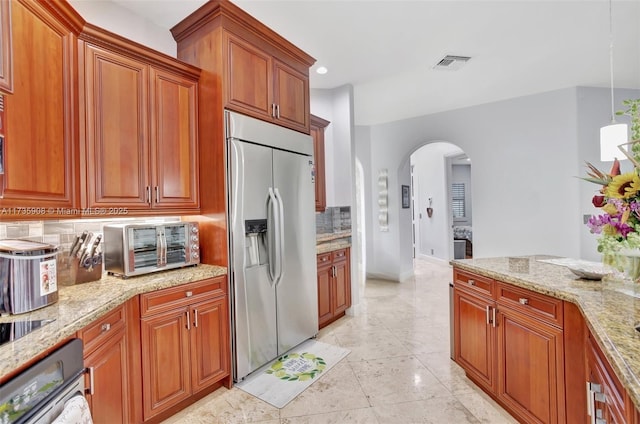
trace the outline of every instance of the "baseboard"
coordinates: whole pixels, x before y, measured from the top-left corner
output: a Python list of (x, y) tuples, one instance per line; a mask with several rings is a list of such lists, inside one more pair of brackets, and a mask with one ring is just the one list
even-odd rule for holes
[(388, 281), (399, 282), (398, 277), (396, 276), (392, 276), (387, 274), (373, 273), (367, 272), (366, 274), (366, 278), (369, 279), (388, 280)]
[(432, 256), (424, 255), (425, 254), (420, 254), (416, 259), (429, 261), (435, 263), (442, 265), (445, 264), (449, 264), (449, 260), (444, 259)]
[(400, 274), (399, 280), (400, 282), (404, 282), (408, 280), (414, 276), (414, 274), (413, 269), (411, 270)]

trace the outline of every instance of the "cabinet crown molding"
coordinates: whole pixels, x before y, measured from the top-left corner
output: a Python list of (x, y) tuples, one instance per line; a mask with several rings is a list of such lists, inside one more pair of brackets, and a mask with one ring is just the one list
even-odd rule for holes
[(277, 45), (290, 56), (310, 67), (316, 62), (315, 58), (306, 53), (228, 0), (211, 0), (202, 6), (176, 25), (170, 30), (176, 42), (180, 42), (195, 32), (209, 26), (211, 30), (225, 25), (223, 21), (228, 20), (243, 27), (247, 31), (251, 32), (253, 35), (263, 39), (269, 43)]

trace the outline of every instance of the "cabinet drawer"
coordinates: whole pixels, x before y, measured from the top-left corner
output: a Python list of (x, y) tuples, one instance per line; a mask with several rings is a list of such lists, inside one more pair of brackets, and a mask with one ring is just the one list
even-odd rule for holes
[(333, 251), (332, 254), (332, 260), (335, 262), (346, 260), (347, 254), (347, 249), (345, 248), (346, 249), (341, 249)]
[(331, 263), (331, 252), (327, 252), (329, 253), (318, 254), (317, 257), (317, 263), (318, 265)]
[(482, 276), (455, 269), (454, 270), (454, 284), (456, 288), (469, 292), (493, 298), (495, 287), (495, 281), (487, 277)]
[(87, 326), (78, 332), (78, 337), (83, 340), (84, 350), (84, 355), (86, 356), (93, 352), (98, 347), (102, 345), (112, 334), (116, 334), (119, 330), (125, 328), (125, 311), (123, 306), (121, 305)]
[(542, 320), (562, 328), (563, 324), (563, 311), (562, 300), (551, 297), (507, 284), (503, 283), (498, 283), (497, 288), (497, 300), (498, 304), (517, 310), (525, 314)]
[(204, 280), (144, 294), (140, 296), (141, 317), (166, 311), (174, 308), (188, 305), (198, 301), (226, 294), (226, 275)]

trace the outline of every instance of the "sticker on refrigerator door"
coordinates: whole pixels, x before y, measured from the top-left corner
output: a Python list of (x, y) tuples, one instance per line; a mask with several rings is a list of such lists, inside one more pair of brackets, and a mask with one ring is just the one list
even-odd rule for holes
[(315, 183), (315, 179), (316, 169), (313, 161), (309, 160), (309, 164), (311, 168), (311, 182), (314, 183)]
[(57, 284), (56, 259), (51, 259), (46, 261), (42, 261), (40, 264), (40, 296), (45, 296), (49, 294), (53, 293), (57, 291)]

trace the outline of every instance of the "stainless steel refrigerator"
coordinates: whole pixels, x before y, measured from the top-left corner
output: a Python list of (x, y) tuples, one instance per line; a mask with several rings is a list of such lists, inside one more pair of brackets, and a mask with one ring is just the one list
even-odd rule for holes
[(315, 244), (315, 203), (313, 155), (313, 142), (310, 136), (232, 112), (226, 111), (225, 115), (228, 183), (228, 210), (230, 234), (230, 268), (232, 328), (232, 344), (234, 355), (234, 380), (238, 382), (257, 369), (315, 335), (318, 330), (316, 263)]

